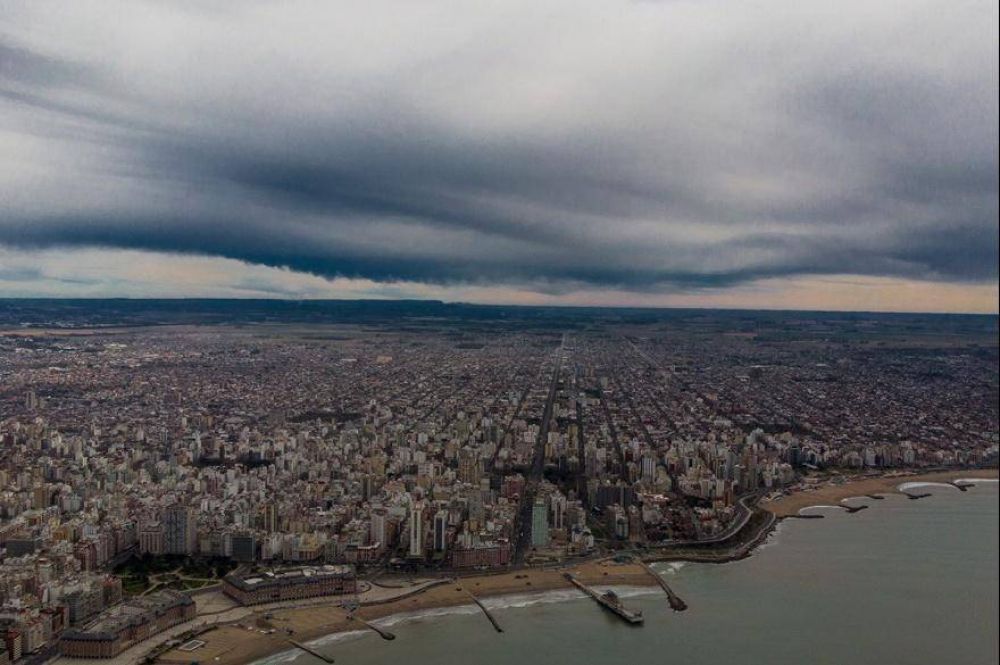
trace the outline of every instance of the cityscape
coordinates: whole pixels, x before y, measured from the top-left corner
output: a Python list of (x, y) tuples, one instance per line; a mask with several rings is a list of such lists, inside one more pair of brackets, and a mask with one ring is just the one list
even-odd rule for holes
[[(51, 306), (48, 321), (6, 327), (0, 338), (0, 441), (5, 452), (0, 468), (0, 600), (6, 662), (38, 662), (47, 655), (112, 658), (178, 625), (195, 626), (201, 607), (286, 607), (317, 596), (355, 604), (380, 576), (432, 581), (474, 574), (571, 565), (624, 556), (639, 560), (677, 553), (737, 558), (776, 521), (769, 504), (814, 479), (936, 470), (996, 468), (998, 445), (996, 318), (782, 313), (531, 310), (514, 308), (451, 309), (434, 303), (410, 305), (422, 314), (384, 323), (385, 307), (341, 324), (344, 312), (333, 303), (316, 311), (330, 322), (265, 321), (248, 308), (243, 321), (184, 323), (168, 316), (161, 325), (80, 325), (73, 307)], [(7, 303), (7, 321), (36, 314)]]
[(981, 665), (1000, 664), (1000, 4), (995, 0), (805, 3), (797, 0), (366, 0), (3, 0), (0, 4), (0, 665)]

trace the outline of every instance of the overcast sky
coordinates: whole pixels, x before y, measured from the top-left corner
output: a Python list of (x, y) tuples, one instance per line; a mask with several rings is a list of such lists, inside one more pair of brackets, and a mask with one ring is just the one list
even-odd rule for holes
[(998, 2), (848, 1), (453, 2), (14, 2), (0, 0), (0, 295), (123, 296), (424, 297), (489, 302), (996, 311), (998, 288)]

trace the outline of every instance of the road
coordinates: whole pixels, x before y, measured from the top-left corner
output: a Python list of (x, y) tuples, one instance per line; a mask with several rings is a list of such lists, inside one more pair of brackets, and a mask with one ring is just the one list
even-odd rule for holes
[(519, 566), (523, 564), (525, 555), (530, 546), (531, 538), (531, 512), (538, 487), (543, 477), (545, 457), (545, 448), (549, 432), (555, 398), (562, 366), (566, 335), (564, 334), (560, 345), (556, 352), (557, 356), (555, 368), (552, 375), (549, 391), (535, 445), (533, 460), (525, 485), (525, 490), (520, 502), (516, 528), (516, 543), (513, 561), (514, 565)]

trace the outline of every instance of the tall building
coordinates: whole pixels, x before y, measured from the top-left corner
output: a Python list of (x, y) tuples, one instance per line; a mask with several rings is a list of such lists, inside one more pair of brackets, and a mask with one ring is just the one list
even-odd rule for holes
[(423, 504), (419, 501), (415, 501), (410, 504), (411, 511), (409, 525), (409, 557), (422, 558), (424, 554), (423, 549)]
[(557, 491), (552, 494), (550, 498), (551, 510), (551, 524), (554, 529), (565, 529), (565, 518), (567, 506), (567, 500), (565, 495)]
[(533, 547), (547, 547), (549, 543), (548, 511), (544, 499), (540, 497), (535, 500), (532, 507), (531, 538), (531, 543)]
[(449, 517), (449, 513), (445, 510), (440, 510), (434, 515), (433, 526), (433, 547), (435, 551), (442, 552), (447, 549), (447, 532)]
[(231, 555), (234, 560), (242, 562), (251, 562), (256, 560), (257, 556), (257, 544), (255, 536), (250, 532), (245, 534), (234, 534), (231, 539)]
[(161, 523), (163, 531), (163, 550), (165, 554), (193, 554), (195, 550), (196, 539), (197, 535), (195, 514), (192, 510), (184, 506), (176, 504), (169, 507), (164, 511)]
[(262, 511), (263, 529), (269, 533), (276, 533), (279, 529), (277, 507), (274, 502), (269, 502), (262, 507)]
[(385, 509), (374, 509), (371, 514), (370, 523), (369, 543), (373, 545), (378, 545), (383, 548), (387, 546), (388, 542), (387, 523), (387, 517)]

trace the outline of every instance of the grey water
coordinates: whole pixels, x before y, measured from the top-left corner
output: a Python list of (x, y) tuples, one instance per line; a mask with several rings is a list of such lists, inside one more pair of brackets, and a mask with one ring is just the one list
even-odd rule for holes
[[(822, 509), (825, 520), (784, 520), (766, 544), (747, 559), (725, 564), (670, 564), (657, 567), (690, 608), (684, 613), (672, 612), (659, 589), (622, 589), (627, 606), (640, 608), (647, 619), (643, 627), (630, 627), (572, 592), (490, 600), (505, 633), (497, 634), (482, 615), (471, 608), (452, 608), (447, 615), (388, 619), (398, 639), (388, 643), (371, 634), (321, 638), (317, 648), (343, 665), (455, 664), (470, 665), (530, 664), (569, 665), (681, 663), (687, 665), (724, 663), (874, 665), (994, 664), (998, 662), (998, 527), (1000, 520), (997, 483), (991, 481), (964, 492), (937, 486), (920, 489), (934, 495), (917, 501), (891, 494), (884, 500), (856, 499), (852, 503), (868, 503), (869, 509), (851, 515), (840, 509)], [(287, 652), (261, 662), (313, 665), (314, 657)]]

